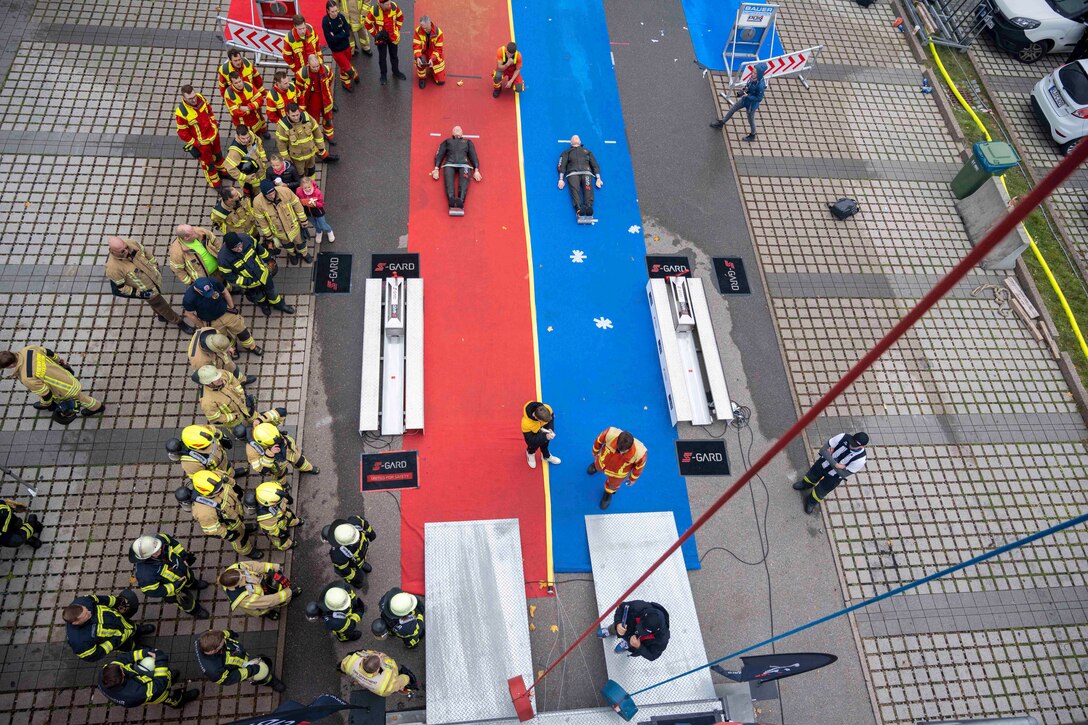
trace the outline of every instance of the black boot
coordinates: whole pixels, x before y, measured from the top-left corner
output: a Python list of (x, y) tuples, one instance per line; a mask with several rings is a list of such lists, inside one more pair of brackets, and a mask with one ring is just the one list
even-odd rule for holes
[(362, 571), (366, 573), (371, 573), (372, 571), (372, 567), (369, 563), (365, 562), (361, 565), (361, 567)]
[(424, 79), (419, 79), (418, 82), (418, 86), (420, 89), (424, 89), (426, 85), (426, 80)]
[(804, 499), (804, 512), (807, 514), (811, 514), (817, 506), (817, 502), (810, 496), (809, 496)]
[(266, 317), (271, 315), (271, 305), (266, 301), (258, 304), (258, 306), (261, 311)]
[(185, 334), (192, 334), (196, 332), (195, 328), (182, 319), (175, 325)]
[(136, 636), (145, 636), (153, 634), (156, 632), (156, 626), (152, 624), (142, 624), (137, 626)]
[(711, 128), (717, 129), (721, 129), (725, 123), (723, 119), (719, 119), (709, 124)]
[(612, 497), (612, 494), (606, 491), (602, 496), (598, 507), (602, 510), (606, 510), (610, 505)]
[(800, 491), (804, 490), (808, 485), (803, 479), (797, 481), (792, 484), (792, 488), (795, 490)]
[(589, 475), (593, 475), (598, 472), (595, 463), (592, 463), (587, 467), (586, 472)]
[(272, 306), (276, 309), (286, 314), (295, 314), (296, 310), (294, 306), (289, 305), (284, 301)]

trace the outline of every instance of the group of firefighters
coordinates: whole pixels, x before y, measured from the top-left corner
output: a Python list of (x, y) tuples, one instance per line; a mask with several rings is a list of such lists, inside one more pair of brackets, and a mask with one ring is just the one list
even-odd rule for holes
[[(257, 530), (263, 531), (271, 546), (281, 552), (294, 546), (293, 534), (304, 522), (294, 514), (290, 468), (313, 475), (319, 472), (282, 429), (287, 412), (282, 408), (266, 411), (228, 432), (214, 425), (190, 424), (165, 444), (168, 457), (179, 464), (185, 483), (174, 494), (205, 535), (228, 542), (240, 559), (220, 571), (213, 582), (228, 600), (231, 614), (278, 619), (279, 611), (301, 593), (276, 564), (261, 562), (265, 555), (257, 546)], [(156, 631), (154, 625), (133, 623), (140, 605), (135, 593), (126, 589), (116, 596), (82, 595), (62, 610), (70, 646), (80, 659), (104, 663), (98, 670), (97, 685), (108, 700), (128, 708), (158, 702), (178, 709), (199, 696), (199, 690), (181, 686), (181, 672), (170, 668), (168, 654), (141, 641)], [(366, 561), (370, 545), (378, 536), (371, 524), (359, 515), (335, 520), (321, 531), (337, 581), (327, 584), (305, 609), (308, 620), (318, 621), (341, 642), (353, 642), (363, 637), (358, 628), (366, 608), (355, 590), (363, 585), (372, 566)], [(179, 609), (199, 620), (213, 616), (199, 601), (201, 591), (211, 586), (193, 569), (198, 559), (177, 538), (161, 531), (140, 536), (131, 544), (128, 554), (136, 584), (145, 597), (175, 604)], [(194, 638), (195, 655), (206, 679), (223, 686), (245, 681), (283, 691), (286, 686), (274, 675), (272, 661), (266, 656), (249, 654), (235, 630), (213, 627)], [(383, 696), (398, 692), (412, 693), (420, 688), (416, 676), (383, 652), (365, 648), (346, 655), (339, 664), (340, 670), (358, 684)], [(419, 646), (424, 638), (424, 600), (395, 587), (381, 597), (371, 631), (375, 637), (398, 636), (408, 649)], [(232, 436), (245, 446), (245, 463), (235, 463), (227, 452), (236, 448)], [(236, 478), (253, 473), (263, 482), (246, 492)]]

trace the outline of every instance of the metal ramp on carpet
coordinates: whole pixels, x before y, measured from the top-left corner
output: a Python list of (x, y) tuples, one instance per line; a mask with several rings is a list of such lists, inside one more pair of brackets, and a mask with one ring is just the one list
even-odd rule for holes
[(428, 725), (518, 720), (506, 681), (519, 673), (530, 683), (533, 678), (519, 523), (518, 519), (425, 523), (425, 566), (428, 640), (426, 664), (427, 720)]
[[(608, 676), (630, 693), (708, 662), (682, 551), (678, 549), (629, 598), (657, 602), (669, 612), (670, 638), (668, 646), (659, 658), (653, 661), (613, 653), (614, 637), (602, 641)], [(591, 515), (585, 516), (596, 598), (599, 612), (609, 606), (629, 587), (637, 573), (646, 570), (679, 537), (672, 512)], [(709, 668), (636, 696), (640, 717), (646, 705), (705, 702), (716, 700)]]

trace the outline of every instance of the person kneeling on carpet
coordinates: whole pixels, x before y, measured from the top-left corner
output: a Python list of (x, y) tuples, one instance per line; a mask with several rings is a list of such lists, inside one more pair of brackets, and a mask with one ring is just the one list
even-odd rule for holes
[(613, 651), (619, 655), (626, 652), (632, 657), (640, 656), (651, 661), (657, 659), (665, 650), (670, 639), (669, 624), (669, 615), (663, 606), (657, 603), (638, 600), (630, 600), (619, 606), (614, 613), (614, 622), (609, 628), (602, 627), (597, 632), (598, 637), (604, 639), (610, 636), (620, 637)]
[(462, 128), (456, 125), (452, 130), (452, 136), (441, 143), (435, 155), (434, 167), (430, 174), (437, 182), (441, 168), (444, 176), (444, 183), (451, 216), (463, 216), (465, 199), (468, 191), (470, 171), (474, 180), (478, 182), (482, 180), (477, 154), (472, 140), (464, 138)]
[(557, 168), (559, 174), (558, 187), (561, 191), (568, 184), (571, 201), (579, 221), (593, 219), (594, 184), (598, 189), (603, 186), (599, 166), (593, 152), (582, 146), (579, 135), (572, 135), (569, 148), (561, 154)]

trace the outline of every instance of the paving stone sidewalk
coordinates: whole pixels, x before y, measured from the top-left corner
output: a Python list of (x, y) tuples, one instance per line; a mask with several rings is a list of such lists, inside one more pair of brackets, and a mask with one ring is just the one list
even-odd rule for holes
[[(960, 166), (958, 150), (932, 98), (917, 90), (921, 72), (902, 35), (892, 30), (893, 7), (816, 0), (783, 8), (782, 37), (787, 50), (828, 44), (808, 91), (793, 79), (773, 81), (758, 112), (759, 140), (745, 143), (746, 125), (735, 117), (726, 130), (798, 407), (809, 408), (970, 246), (947, 185)], [(977, 270), (842, 396), (806, 434), (814, 449), (837, 431), (866, 429), (872, 437), (869, 467), (829, 497), (821, 513), (835, 551), (849, 605), (1083, 512), (1088, 490), (1083, 474), (1088, 461), (1085, 428), (1056, 362), (1017, 320), (971, 290), (975, 285), (1000, 283), (1001, 274)], [(1071, 723), (1088, 719), (1088, 610), (1088, 531), (1074, 530), (923, 587), (854, 616), (878, 718), (886, 724), (1030, 714), (1047, 723)], [(863, 212), (845, 223), (832, 220), (825, 204), (842, 196), (858, 198)], [(726, 110), (724, 78), (713, 79), (719, 110)], [(839, 339), (827, 340), (827, 328), (843, 331)]]
[[(184, 351), (189, 337), (157, 321), (143, 303), (112, 298), (103, 274), (106, 237), (114, 233), (140, 240), (163, 262), (176, 224), (210, 225), (208, 214), (215, 200), (196, 163), (179, 149), (172, 114), (180, 85), (190, 82), (212, 102), (226, 140), (230, 123), (215, 85), (215, 68), (226, 56), (214, 20), (226, 7), (217, 0), (170, 3), (0, 1), (7, 43), (0, 55), (0, 242), (0, 323), (6, 331), (4, 349), (42, 342), (72, 362), (85, 386), (109, 405), (108, 414), (60, 429), (29, 407), (30, 399), (21, 386), (6, 380), (0, 384), (0, 464), (38, 490), (32, 501), (11, 474), (0, 477), (0, 496), (22, 500), (45, 521), (45, 545), (37, 551), (5, 549), (0, 565), (0, 719), (10, 723), (223, 722), (272, 711), (279, 697), (269, 689), (244, 684), (221, 688), (204, 681), (192, 653), (192, 637), (212, 626), (238, 630), (250, 652), (275, 656), (279, 631), (275, 622), (231, 615), (226, 599), (213, 588), (201, 593), (212, 620), (199, 623), (170, 605), (143, 604), (137, 620), (159, 625), (149, 644), (170, 653), (171, 663), (202, 690), (201, 699), (179, 712), (160, 705), (126, 711), (110, 704), (92, 687), (96, 665), (78, 661), (66, 645), (59, 609), (80, 593), (114, 593), (132, 584), (125, 549), (136, 536), (156, 529), (172, 533), (198, 555), (197, 571), (208, 581), (238, 558), (224, 542), (208, 539), (172, 498), (182, 480), (179, 466), (167, 462), (162, 444), (185, 425), (203, 421)], [(309, 268), (284, 268), (277, 279), (299, 312), (265, 318), (251, 303), (242, 312), (266, 353), (262, 359), (244, 355), (239, 364), (260, 381), (250, 388), (263, 408), (286, 405), (290, 431), (301, 430), (307, 354), (313, 319)], [(164, 267), (168, 298), (179, 309), (182, 287)], [(282, 553), (265, 559), (284, 563)], [(309, 478), (298, 487), (319, 485)]]

